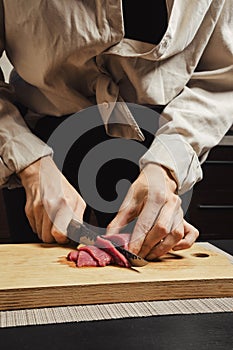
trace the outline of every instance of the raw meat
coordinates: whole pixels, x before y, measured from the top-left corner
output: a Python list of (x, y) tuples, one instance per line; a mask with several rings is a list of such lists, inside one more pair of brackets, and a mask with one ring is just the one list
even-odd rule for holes
[(84, 251), (79, 251), (78, 257), (77, 264), (78, 267), (89, 266), (98, 266), (98, 264), (96, 260), (88, 253)]
[(115, 234), (102, 236), (102, 238), (109, 240), (116, 245), (128, 250), (128, 244), (130, 240), (130, 236), (132, 236), (128, 233), (123, 233), (119, 234)]
[(129, 267), (131, 266), (128, 260), (117, 250), (115, 246), (119, 246), (125, 248), (123, 249), (128, 249), (128, 245), (130, 237), (130, 234), (125, 233), (123, 234), (116, 234), (105, 236), (98, 236), (94, 246), (89, 245), (78, 247), (78, 249), (74, 251), (69, 252), (67, 256), (67, 260), (75, 262), (77, 267), (92, 266), (104, 266), (108, 265), (113, 264), (124, 267)]
[(69, 252), (68, 256), (67, 257), (68, 260), (70, 261), (77, 262), (79, 253), (79, 250), (77, 250)]
[(120, 266), (130, 267), (130, 265), (128, 261), (114, 246), (111, 241), (106, 239), (101, 236), (98, 236), (96, 240), (95, 245), (100, 248), (103, 249), (112, 256), (114, 263), (115, 263)]
[(112, 260), (113, 261), (112, 257), (108, 253), (101, 249), (95, 246), (88, 246), (88, 245), (79, 248), (79, 251), (85, 251), (88, 253), (97, 261), (99, 267), (100, 266), (105, 266), (111, 264)]

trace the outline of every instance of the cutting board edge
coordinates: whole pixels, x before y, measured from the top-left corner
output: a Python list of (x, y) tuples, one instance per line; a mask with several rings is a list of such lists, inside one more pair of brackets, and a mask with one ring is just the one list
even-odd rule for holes
[(187, 280), (167, 281), (141, 282), (134, 284), (133, 292), (129, 293), (127, 286), (132, 288), (131, 283), (116, 283), (104, 285), (104, 292), (103, 285), (64, 286), (57, 287), (35, 288), (25, 288), (14, 290), (0, 291), (0, 310), (3, 311), (9, 310), (24, 309), (78, 305), (98, 304), (132, 302), (181, 299), (205, 298), (228, 297), (233, 297), (233, 278), (215, 279), (215, 288), (213, 291), (213, 279), (189, 280), (189, 284), (187, 287)]

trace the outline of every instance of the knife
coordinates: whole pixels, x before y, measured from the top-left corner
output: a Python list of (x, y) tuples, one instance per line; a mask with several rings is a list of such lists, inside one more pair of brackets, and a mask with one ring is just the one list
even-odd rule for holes
[[(67, 228), (67, 237), (71, 240), (75, 242), (80, 243), (87, 245), (94, 245), (96, 240), (99, 235), (99, 234), (94, 231), (84, 224), (75, 219), (72, 219), (69, 224)], [(130, 262), (131, 266), (140, 267), (144, 266), (148, 264), (148, 261), (147, 261), (141, 257), (127, 250), (122, 247), (117, 245), (112, 242), (111, 242), (118, 251)], [(103, 234), (101, 237), (105, 238), (104, 237)]]

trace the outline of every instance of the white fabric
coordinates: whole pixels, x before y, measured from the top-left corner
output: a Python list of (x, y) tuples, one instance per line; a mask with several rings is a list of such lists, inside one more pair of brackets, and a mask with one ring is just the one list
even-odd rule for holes
[[(145, 105), (166, 105), (162, 117), (166, 122), (157, 133), (160, 138), (154, 142), (150, 150), (141, 160), (141, 167), (150, 162), (161, 163), (172, 170), (179, 186), (179, 192), (183, 193), (191, 188), (202, 176), (200, 165), (212, 147), (218, 144), (233, 122), (233, 0), (178, 1), (166, 0), (169, 18), (167, 31), (158, 46), (124, 38), (124, 26), (121, 1), (105, 0), (88, 2), (73, 0), (62, 2), (54, 0), (41, 1), (27, 0), (0, 0), (0, 54), (5, 50), (8, 57), (18, 74), (18, 78), (10, 85), (0, 82), (0, 155), (1, 159), (0, 184), (9, 185), (10, 175), (16, 173), (41, 156), (52, 153), (51, 149), (42, 147), (34, 135), (30, 137), (26, 143), (22, 138), (21, 144), (10, 143), (9, 155), (15, 155), (9, 159), (4, 144), (18, 135), (29, 132), (19, 113), (13, 106), (15, 100), (23, 104), (41, 117), (45, 115), (60, 116), (77, 112), (94, 104), (122, 101)], [(107, 109), (102, 108), (101, 112), (108, 134), (115, 136), (143, 139), (140, 130), (136, 127), (133, 116), (125, 118), (132, 121), (126, 128), (109, 129), (107, 123), (109, 117)], [(183, 144), (177, 153), (173, 152), (177, 144), (177, 134)], [(33, 158), (30, 149), (36, 149)], [(23, 151), (15, 151), (16, 147)], [(118, 114), (120, 120), (124, 118)], [(163, 150), (161, 145), (163, 139)]]

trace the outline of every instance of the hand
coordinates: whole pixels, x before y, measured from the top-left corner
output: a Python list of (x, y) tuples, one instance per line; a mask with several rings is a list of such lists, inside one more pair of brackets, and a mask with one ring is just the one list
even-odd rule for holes
[(164, 255), (172, 249), (176, 250), (189, 248), (195, 241), (199, 234), (197, 230), (183, 219), (183, 212), (181, 206), (181, 199), (176, 193), (177, 186), (175, 181), (172, 177), (167, 169), (159, 165), (151, 163), (145, 166), (136, 180), (131, 186), (116, 216), (107, 228), (106, 234), (118, 233), (126, 225), (137, 217), (138, 218), (133, 231), (129, 245), (129, 250), (149, 260)]
[(39, 238), (46, 243), (51, 243), (55, 241), (60, 244), (64, 244), (69, 242), (68, 238), (65, 236), (68, 224), (72, 218), (76, 218), (82, 221), (83, 215), (86, 205), (82, 198), (66, 179), (56, 166), (51, 157), (47, 156), (30, 165), (18, 174), (25, 189), (26, 193), (26, 202), (25, 211), (30, 224), (34, 232), (37, 233)]

